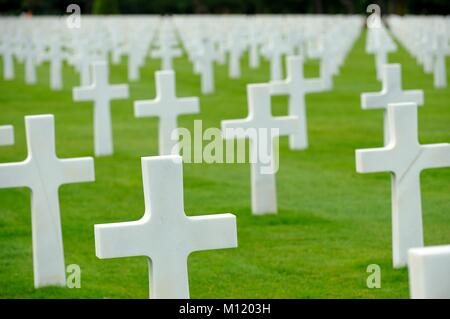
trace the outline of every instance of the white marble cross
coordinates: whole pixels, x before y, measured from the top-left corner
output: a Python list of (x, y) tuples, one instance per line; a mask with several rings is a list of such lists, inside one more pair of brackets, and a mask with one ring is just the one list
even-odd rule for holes
[(259, 51), (260, 45), (260, 41), (257, 29), (255, 27), (250, 30), (249, 35), (248, 43), (249, 45), (249, 64), (250, 68), (254, 69), (259, 67), (260, 65), (260, 55)]
[(129, 90), (127, 84), (109, 85), (109, 78), (108, 63), (101, 61), (92, 63), (93, 71), (92, 73), (93, 77), (92, 84), (84, 87), (77, 87), (73, 89), (73, 97), (74, 101), (94, 101), (94, 136), (95, 152), (96, 156), (105, 156), (113, 154), (113, 142), (111, 117), (110, 100), (125, 99), (129, 97)]
[(317, 48), (309, 48), (308, 55), (313, 58), (317, 58), (320, 59), (320, 78), (322, 82), (322, 86), (324, 91), (333, 89), (333, 66), (334, 62), (333, 61), (335, 58), (333, 50), (329, 49), (329, 46), (333, 44), (328, 39), (323, 39), (319, 43)]
[(303, 58), (300, 56), (289, 56), (287, 59), (287, 76), (286, 80), (280, 81), (274, 81), (270, 83), (271, 95), (289, 95), (289, 106), (288, 111), (289, 115), (298, 117), (300, 126), (298, 132), (289, 136), (289, 140), (290, 148), (296, 150), (306, 149), (308, 146), (308, 140), (306, 114), (305, 99), (305, 94), (315, 92), (324, 91), (323, 82), (320, 78), (316, 79), (307, 79), (304, 77), (303, 62)]
[(32, 39), (27, 39), (25, 43), (24, 54), (25, 78), (25, 82), (30, 85), (34, 84), (37, 82), (36, 73), (36, 50), (32, 41)]
[(3, 76), (5, 80), (10, 80), (14, 79), (15, 74), (14, 69), (14, 49), (12, 40), (8, 37), (5, 37), (2, 42), (1, 49), (1, 53), (3, 61)]
[(373, 49), (375, 54), (376, 71), (377, 79), (382, 80), (382, 69), (385, 64), (388, 64), (388, 53), (396, 51), (396, 45), (390, 37), (387, 32), (382, 29), (372, 29), (375, 30), (374, 39), (374, 45)]
[(182, 51), (178, 48), (176, 48), (172, 47), (170, 43), (165, 41), (161, 41), (160, 45), (159, 50), (153, 50), (150, 55), (154, 58), (160, 58), (161, 60), (161, 70), (173, 70), (172, 61), (175, 57), (179, 57), (182, 55)]
[(201, 85), (201, 90), (203, 94), (208, 94), (214, 92), (214, 63), (217, 59), (217, 54), (215, 53), (214, 44), (209, 38), (203, 44), (202, 52), (196, 57), (197, 61), (200, 63)]
[(189, 289), (187, 259), (191, 253), (197, 251), (237, 247), (237, 238), (236, 217), (231, 214), (220, 214), (190, 217), (185, 215), (183, 193), (183, 183), (182, 160), (180, 156), (142, 157), (142, 169), (145, 205), (145, 214), (140, 220), (129, 222), (95, 225), (95, 238), (96, 254), (98, 258), (114, 258), (140, 256), (145, 256), (149, 258), (150, 298), (167, 299), (182, 299), (189, 298)]
[(240, 61), (242, 53), (242, 49), (240, 41), (239, 36), (235, 35), (231, 35), (229, 41), (230, 39), (229, 48), (229, 77), (233, 79), (235, 79), (240, 78), (241, 74), (241, 68)]
[(434, 84), (435, 88), (443, 88), (447, 87), (446, 59), (447, 51), (448, 50), (447, 45), (447, 38), (442, 34), (437, 36), (434, 50), (434, 64), (433, 68), (434, 78)]
[(278, 34), (273, 34), (270, 40), (269, 50), (270, 60), (270, 77), (271, 81), (281, 80), (283, 76), (282, 67), (282, 56), (287, 52), (287, 48)]
[(409, 258), (408, 262), (410, 295), (412, 299), (450, 299), (450, 245), (443, 245), (441, 246), (434, 246), (419, 248), (414, 248), (409, 250)]
[(422, 210), (421, 205), (420, 174), (422, 170), (430, 168), (437, 168), (450, 166), (450, 144), (440, 144), (420, 145), (418, 141), (418, 131), (417, 106), (413, 103), (400, 103), (396, 104), (389, 104), (387, 117), (390, 138), (386, 146), (382, 148), (356, 150), (356, 164), (358, 173), (392, 172), (392, 223), (393, 263), (396, 268), (406, 266), (408, 249), (423, 246)]
[[(299, 117), (289, 116), (273, 117), (271, 111), (271, 107), (270, 84), (251, 84), (247, 86), (247, 93), (249, 114), (246, 119), (232, 120), (222, 121), (222, 134), (225, 139), (242, 138), (250, 138), (250, 144), (251, 179), (252, 199), (252, 210), (255, 215), (277, 213), (275, 173), (273, 169), (274, 161), (274, 156), (273, 139), (279, 136), (288, 135), (297, 133), (300, 126)], [(262, 156), (266, 156), (270, 159), (268, 164), (262, 161)], [(269, 170), (266, 166), (270, 166)]]
[(82, 158), (62, 159), (56, 158), (55, 144), (54, 119), (53, 115), (25, 116), (26, 131), (28, 147), (28, 157), (24, 162), (0, 164), (0, 188), (28, 187), (32, 190), (31, 202), (33, 252), (34, 284), (36, 288), (53, 285), (65, 286), (65, 273), (63, 243), (61, 231), (60, 213), (58, 189), (64, 184), (95, 181), (93, 158)]
[(361, 105), (363, 109), (384, 109), (384, 139), (386, 144), (389, 140), (389, 132), (387, 114), (388, 104), (397, 103), (406, 103), (410, 102), (419, 105), (423, 105), (424, 101), (423, 90), (402, 90), (402, 83), (401, 64), (384, 64), (382, 72), (382, 91), (375, 93), (361, 93)]
[(177, 98), (176, 93), (175, 71), (158, 71), (155, 73), (156, 91), (156, 99), (150, 100), (134, 101), (135, 117), (144, 117), (155, 116), (159, 117), (159, 155), (179, 155), (178, 141), (171, 136), (178, 136), (175, 131), (178, 129), (177, 116), (184, 114), (194, 114), (199, 112), (199, 99), (196, 97), (191, 97)]
[(0, 146), (13, 145), (14, 143), (14, 131), (13, 126), (9, 125), (2, 125), (4, 126), (0, 126)]
[(61, 90), (63, 86), (62, 72), (63, 62), (65, 60), (66, 56), (65, 52), (62, 50), (60, 42), (55, 38), (51, 43), (49, 51), (47, 56), (50, 61), (50, 86), (52, 90)]

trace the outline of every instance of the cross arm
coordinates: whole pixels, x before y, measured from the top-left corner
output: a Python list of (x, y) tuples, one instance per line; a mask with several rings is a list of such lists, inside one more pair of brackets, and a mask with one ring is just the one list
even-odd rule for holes
[(129, 97), (129, 86), (126, 84), (119, 84), (115, 85), (112, 85), (110, 88), (110, 98), (111, 100), (116, 99), (125, 99)]
[(94, 88), (90, 86), (85, 86), (87, 87), (79, 87), (73, 88), (72, 93), (74, 101), (89, 101), (94, 99), (94, 93), (93, 95), (94, 89)]
[(387, 94), (383, 92), (373, 92), (369, 93), (362, 93), (361, 96), (361, 107), (364, 109), (387, 108), (389, 101), (387, 98)]
[(236, 217), (232, 214), (218, 214), (214, 215), (211, 215), (188, 217), (188, 226), (191, 230), (190, 243), (190, 252), (196, 251), (217, 249), (232, 248), (237, 247), (237, 236)]
[(390, 153), (390, 149), (384, 148), (375, 148), (373, 149), (366, 149), (356, 150), (356, 168), (357, 172), (362, 173), (371, 173), (391, 171), (394, 170), (390, 168), (388, 163), (390, 162), (386, 156)]
[(280, 137), (282, 135), (286, 135), (293, 134), (298, 132), (301, 125), (298, 117), (296, 116), (283, 116), (281, 117), (277, 117), (276, 120), (278, 124), (279, 133)]
[(28, 187), (32, 187), (31, 182), (30, 176), (33, 176), (33, 172), (30, 168), (30, 164), (29, 160), (25, 160), (27, 161), (16, 163), (12, 163), (0, 164), (0, 188)]
[(134, 104), (134, 112), (136, 117), (143, 117), (156, 116), (159, 114), (157, 110), (160, 108), (160, 98), (156, 98), (152, 100), (147, 100), (135, 101)]
[(289, 86), (287, 82), (285, 81), (272, 81), (274, 82), (270, 82), (270, 93), (273, 95), (281, 95), (288, 94), (289, 92)]
[(426, 165), (425, 169), (431, 168), (435, 168), (450, 167), (450, 144), (446, 143), (440, 143), (442, 144), (437, 144), (421, 145), (422, 153), (422, 160)]
[(181, 98), (177, 101), (181, 104), (180, 112), (181, 110), (180, 114), (191, 114), (198, 113), (200, 112), (199, 101), (198, 97), (184, 97), (186, 98)]
[(86, 157), (84, 158), (65, 159), (61, 160), (62, 168), (62, 184), (72, 183), (89, 182), (95, 181), (94, 161), (92, 157)]
[(321, 92), (325, 90), (324, 82), (322, 79), (318, 78), (316, 79), (306, 79), (304, 82), (305, 88), (305, 92), (312, 93)]
[(96, 256), (101, 259), (126, 257), (141, 256), (147, 256), (146, 241), (146, 230), (145, 226), (146, 222), (145, 216), (143, 219), (137, 221), (129, 222), (94, 225), (95, 244)]
[(9, 125), (4, 125), (6, 126), (0, 126), (0, 145), (10, 145), (14, 144), (14, 131), (13, 126)]

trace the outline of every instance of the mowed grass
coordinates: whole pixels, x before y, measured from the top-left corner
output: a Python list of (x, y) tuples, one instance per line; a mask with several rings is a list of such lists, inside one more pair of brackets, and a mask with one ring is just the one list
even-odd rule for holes
[[(277, 175), (277, 185), (279, 214), (274, 216), (252, 216), (250, 205), (250, 170), (248, 164), (184, 164), (185, 211), (189, 216), (229, 212), (237, 216), (239, 248), (234, 249), (198, 252), (188, 257), (191, 298), (409, 298), (407, 269), (396, 270), (392, 268), (391, 239), (390, 177), (388, 173), (362, 175), (355, 172), (355, 149), (382, 146), (382, 110), (364, 111), (360, 109), (360, 93), (380, 90), (381, 84), (375, 79), (374, 58), (364, 52), (364, 35), (356, 43), (335, 81), (334, 91), (307, 95), (307, 107), (310, 148), (304, 151), (290, 151), (286, 136), (280, 139), (280, 169)], [(154, 98), (154, 72), (159, 68), (159, 60), (148, 59), (141, 71), (141, 81), (130, 83), (131, 99), (112, 102), (115, 153), (113, 157), (95, 158), (96, 182), (66, 185), (59, 189), (66, 264), (79, 264), (82, 270), (81, 289), (55, 288), (33, 289), (30, 200), (30, 191), (26, 189), (0, 189), (0, 298), (146, 298), (148, 294), (148, 270), (146, 257), (101, 260), (95, 257), (94, 224), (136, 220), (142, 216), (144, 209), (140, 157), (157, 155), (157, 118), (135, 118), (133, 114), (133, 100)], [(16, 80), (0, 82), (0, 124), (14, 124), (16, 139), (15, 146), (0, 148), (0, 163), (20, 161), (26, 157), (24, 115), (55, 114), (57, 156), (63, 158), (93, 156), (93, 108), (91, 103), (76, 103), (72, 101), (71, 88), (78, 85), (78, 75), (68, 65), (64, 69), (64, 90), (57, 92), (49, 91), (48, 64), (38, 67), (39, 84), (32, 86), (24, 85), (23, 65), (16, 64)], [(247, 113), (246, 84), (264, 82), (269, 79), (269, 64), (264, 61), (258, 70), (249, 70), (247, 57), (242, 58), (242, 79), (229, 80), (226, 65), (216, 65), (216, 94), (203, 97), (200, 92), (200, 77), (192, 73), (192, 66), (185, 57), (175, 61), (178, 96), (200, 96), (201, 114), (179, 117), (179, 126), (192, 130), (196, 119), (203, 120), (203, 130), (209, 127), (220, 127), (221, 120), (246, 117)], [(450, 89), (433, 89), (432, 75), (427, 75), (401, 47), (388, 61), (402, 63), (403, 83), (405, 89), (424, 89), (426, 105), (419, 110), (420, 143), (450, 142)], [(427, 245), (450, 243), (450, 168), (424, 171), (421, 178), (425, 240)], [(368, 264), (381, 265), (382, 289), (369, 289), (366, 285)], [(111, 83), (126, 83), (126, 64), (124, 60), (119, 66), (111, 66)], [(273, 98), (273, 113), (279, 115), (286, 114), (287, 98)], [(309, 62), (306, 66), (307, 76), (317, 76), (317, 63)]]

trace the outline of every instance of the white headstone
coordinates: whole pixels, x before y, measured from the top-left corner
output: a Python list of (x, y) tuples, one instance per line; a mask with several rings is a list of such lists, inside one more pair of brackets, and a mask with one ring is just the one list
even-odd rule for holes
[(437, 37), (434, 52), (434, 86), (437, 88), (443, 88), (447, 87), (446, 59), (447, 51), (448, 50), (446, 37), (442, 34)]
[(230, 37), (229, 58), (229, 77), (233, 79), (235, 79), (240, 78), (241, 74), (241, 70), (240, 61), (242, 53), (241, 43), (240, 43), (238, 35), (234, 35)]
[(95, 152), (96, 156), (105, 156), (113, 154), (113, 142), (111, 117), (110, 100), (125, 99), (129, 97), (128, 84), (110, 85), (109, 80), (108, 64), (103, 61), (100, 62), (95, 62), (92, 64), (93, 70), (93, 79), (91, 85), (84, 87), (77, 87), (73, 89), (73, 97), (74, 101), (94, 101), (94, 136)]
[(36, 83), (37, 82), (36, 73), (36, 51), (33, 44), (31, 39), (27, 39), (25, 45), (24, 55), (25, 77), (25, 81), (26, 83), (31, 85)]
[(10, 37), (5, 37), (2, 42), (1, 49), (1, 53), (3, 61), (3, 76), (5, 80), (10, 80), (14, 79), (15, 74), (14, 71), (14, 50), (12, 40), (8, 38)]
[(280, 81), (275, 81), (270, 83), (271, 93), (273, 95), (289, 95), (289, 106), (288, 111), (290, 115), (298, 117), (300, 126), (298, 132), (289, 136), (289, 140), (290, 148), (297, 150), (306, 149), (308, 146), (308, 140), (306, 114), (305, 101), (305, 94), (315, 92), (319, 92), (323, 90), (323, 83), (320, 78), (318, 79), (308, 79), (304, 78), (303, 65), (303, 59), (299, 56), (289, 56), (287, 59), (287, 76), (286, 80)]
[(422, 208), (421, 203), (420, 178), (420, 172), (425, 169), (445, 167), (450, 166), (450, 144), (440, 144), (420, 145), (418, 141), (418, 131), (417, 106), (413, 103), (388, 104), (388, 115), (389, 141), (385, 147), (372, 149), (356, 150), (356, 164), (358, 173), (392, 172), (392, 201), (393, 261), (395, 269), (406, 265), (408, 249), (423, 246)]
[(222, 131), (225, 139), (242, 138), (250, 138), (250, 144), (251, 179), (252, 201), (252, 210), (255, 215), (277, 213), (277, 208), (276, 193), (275, 172), (271, 170), (267, 170), (267, 163), (261, 163), (261, 149), (264, 148), (271, 159), (270, 165), (274, 165), (274, 161), (273, 138), (280, 136), (293, 134), (297, 132), (300, 126), (299, 119), (293, 116), (274, 117), (271, 112), (270, 84), (251, 84), (247, 86), (247, 93), (249, 114), (247, 119), (222, 121)]
[(24, 162), (0, 164), (0, 188), (29, 187), (32, 192), (31, 203), (33, 250), (34, 282), (35, 288), (53, 285), (66, 286), (63, 245), (61, 230), (59, 199), (58, 191), (60, 186), (64, 184), (94, 181), (94, 163), (92, 158), (86, 158), (60, 159), (56, 157), (55, 146), (54, 119), (53, 115), (25, 116), (28, 150), (28, 157)]
[(199, 112), (199, 100), (197, 97), (177, 98), (176, 93), (175, 71), (158, 71), (155, 73), (156, 91), (156, 99), (150, 100), (134, 101), (135, 117), (142, 117), (157, 116), (159, 119), (159, 155), (178, 155), (179, 151), (177, 148), (178, 144), (177, 140), (172, 138), (172, 136), (178, 136), (175, 131), (178, 129), (177, 116), (184, 114), (194, 114)]
[(3, 125), (5, 126), (0, 126), (0, 146), (13, 145), (14, 143), (14, 131), (13, 126), (7, 125)]
[(283, 76), (282, 67), (282, 56), (287, 50), (286, 46), (280, 38), (279, 34), (273, 34), (270, 40), (269, 50), (270, 60), (270, 77), (271, 81), (281, 80)]
[(388, 53), (396, 51), (396, 46), (395, 44), (386, 31), (382, 27), (373, 29), (375, 33), (374, 38), (374, 48), (373, 48), (375, 55), (376, 71), (377, 79), (382, 80), (382, 69), (385, 64), (388, 64)]
[(201, 78), (201, 90), (203, 94), (208, 94), (214, 92), (214, 63), (217, 59), (217, 55), (214, 50), (214, 43), (208, 39), (203, 45), (202, 51), (197, 57), (197, 61), (199, 61), (200, 70)]
[(363, 109), (384, 109), (384, 135), (385, 143), (389, 142), (389, 130), (387, 116), (387, 112), (388, 104), (399, 103), (413, 103), (419, 105), (423, 105), (424, 101), (423, 90), (402, 90), (402, 83), (401, 64), (384, 64), (382, 72), (382, 91), (375, 93), (361, 93), (361, 105)]
[(172, 61), (175, 57), (179, 57), (182, 55), (182, 51), (178, 48), (175, 48), (171, 46), (171, 44), (165, 41), (161, 41), (160, 45), (159, 50), (153, 50), (150, 55), (154, 58), (160, 58), (161, 60), (161, 70), (173, 70)]
[(66, 56), (61, 47), (61, 45), (58, 39), (54, 39), (51, 43), (50, 48), (48, 54), (48, 58), (50, 61), (50, 86), (52, 90), (61, 90), (63, 86), (62, 72), (63, 62)]
[(409, 278), (410, 296), (414, 299), (450, 299), (450, 245), (446, 245), (444, 246), (436, 246), (421, 248), (414, 248), (409, 250), (409, 260), (408, 264), (409, 272)]
[(184, 210), (182, 160), (179, 156), (142, 157), (142, 168), (145, 204), (145, 212), (143, 217), (138, 221), (109, 224), (95, 225), (95, 235), (96, 255), (100, 258), (114, 258), (140, 256), (145, 256), (149, 258), (150, 297), (162, 299), (171, 298), (182, 299), (189, 298), (189, 291), (187, 259), (190, 254), (196, 251), (237, 247), (237, 240), (236, 217), (231, 214), (225, 214), (187, 217)]

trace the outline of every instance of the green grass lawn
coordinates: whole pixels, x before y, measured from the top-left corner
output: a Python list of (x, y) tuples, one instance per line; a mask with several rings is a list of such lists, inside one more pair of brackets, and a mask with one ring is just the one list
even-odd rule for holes
[[(252, 216), (250, 206), (250, 169), (248, 164), (184, 164), (185, 209), (188, 216), (230, 212), (237, 215), (239, 248), (234, 249), (198, 252), (188, 258), (191, 298), (409, 298), (407, 269), (397, 270), (392, 269), (391, 245), (390, 178), (388, 174), (356, 174), (354, 149), (382, 146), (383, 129), (382, 110), (363, 111), (360, 107), (360, 93), (380, 90), (381, 85), (375, 78), (374, 57), (364, 52), (364, 37), (360, 37), (335, 80), (334, 91), (307, 95), (307, 106), (310, 148), (304, 151), (289, 151), (287, 136), (280, 139), (280, 169), (277, 175), (277, 184), (279, 213), (275, 216)], [(0, 189), (0, 298), (146, 298), (148, 294), (148, 273), (146, 257), (100, 260), (95, 255), (93, 224), (138, 220), (144, 212), (140, 157), (157, 155), (157, 118), (136, 119), (133, 114), (133, 100), (154, 98), (154, 72), (159, 68), (159, 60), (149, 59), (141, 71), (141, 81), (130, 83), (131, 99), (112, 102), (115, 156), (95, 159), (96, 182), (66, 185), (60, 189), (61, 212), (66, 264), (79, 264), (82, 270), (81, 289), (55, 288), (33, 289), (30, 201), (30, 191), (26, 189)], [(24, 160), (26, 156), (24, 115), (53, 113), (55, 117), (57, 153), (60, 158), (93, 156), (93, 108), (91, 103), (76, 103), (72, 101), (71, 88), (78, 85), (79, 76), (68, 65), (64, 69), (64, 90), (60, 92), (49, 91), (48, 64), (38, 68), (38, 85), (30, 86), (24, 85), (23, 66), (16, 64), (16, 80), (8, 81), (0, 80), (0, 124), (14, 124), (16, 140), (15, 146), (0, 148), (0, 163)], [(250, 70), (246, 55), (242, 62), (242, 79), (229, 80), (226, 65), (216, 65), (216, 94), (203, 97), (200, 92), (200, 78), (192, 73), (192, 65), (184, 58), (175, 61), (178, 96), (200, 96), (201, 114), (180, 117), (179, 126), (193, 129), (193, 119), (203, 119), (203, 129), (220, 126), (221, 120), (246, 117), (247, 113), (246, 84), (264, 82), (269, 79), (269, 65), (265, 61), (259, 70)], [(388, 61), (402, 63), (404, 88), (425, 90), (425, 106), (419, 109), (420, 143), (450, 142), (450, 89), (434, 90), (432, 75), (427, 75), (401, 47)], [(422, 175), (422, 195), (425, 239), (426, 245), (450, 243), (450, 168), (426, 171)], [(368, 264), (381, 265), (382, 289), (370, 289), (366, 286)], [(111, 83), (126, 83), (126, 64), (124, 60), (120, 66), (111, 66)], [(273, 98), (273, 113), (286, 114), (287, 98)], [(317, 63), (311, 62), (306, 65), (307, 76), (318, 75)]]

